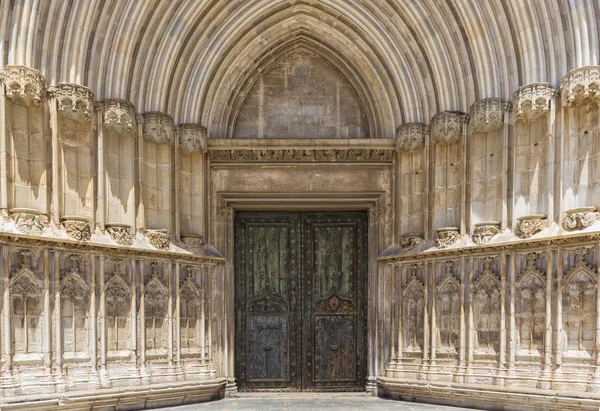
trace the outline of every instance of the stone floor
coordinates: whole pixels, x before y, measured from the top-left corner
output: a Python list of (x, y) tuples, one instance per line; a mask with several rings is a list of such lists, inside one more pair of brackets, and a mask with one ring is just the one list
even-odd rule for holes
[(396, 401), (378, 398), (361, 393), (242, 393), (233, 398), (228, 398), (218, 401), (206, 403), (166, 408), (161, 410), (183, 411), (200, 410), (220, 410), (224, 411), (245, 410), (269, 411), (290, 410), (342, 410), (346, 411), (353, 410), (379, 410), (428, 411), (463, 411), (468, 409), (461, 408)]

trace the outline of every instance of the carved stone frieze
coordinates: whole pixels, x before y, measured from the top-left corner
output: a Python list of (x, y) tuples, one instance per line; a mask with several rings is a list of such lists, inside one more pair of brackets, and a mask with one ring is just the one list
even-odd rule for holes
[(2, 74), (3, 81), (5, 85), (6, 97), (11, 102), (28, 107), (33, 106), (40, 106), (45, 98), (46, 88), (46, 84), (45, 79), (39, 71), (23, 66), (14, 66), (10, 65), (4, 67)]
[(435, 240), (436, 244), (438, 248), (446, 248), (452, 245), (458, 240), (459, 236), (459, 229), (456, 227), (444, 227), (436, 229)]
[(488, 243), (495, 235), (499, 233), (500, 229), (500, 223), (496, 221), (489, 221), (485, 222), (475, 223), (472, 237), (474, 242), (479, 245), (483, 245)]
[(193, 153), (200, 152), (206, 152), (207, 148), (207, 132), (206, 128), (198, 124), (181, 124), (179, 127), (179, 146), (182, 150)]
[(127, 246), (131, 246), (135, 237), (132, 229), (131, 225), (119, 223), (105, 223), (106, 231), (110, 234), (114, 241), (121, 245)]
[(408, 233), (406, 234), (402, 234), (401, 237), (400, 241), (401, 243), (401, 247), (406, 250), (411, 250), (417, 248), (423, 241), (423, 235), (421, 234)]
[(557, 88), (547, 83), (535, 83), (519, 87), (513, 94), (514, 117), (517, 120), (532, 120), (540, 118), (548, 113), (550, 109), (550, 103), (557, 91)]
[(117, 133), (132, 133), (136, 131), (136, 116), (135, 107), (129, 101), (118, 99), (108, 99), (96, 104), (96, 107), (102, 111), (102, 121), (104, 127)]
[(145, 234), (148, 239), (150, 245), (159, 250), (167, 251), (170, 247), (170, 238), (168, 233), (166, 229), (158, 229), (154, 230), (146, 229)]
[(429, 127), (423, 123), (413, 122), (400, 125), (397, 130), (396, 135), (396, 149), (399, 151), (411, 152), (420, 150), (424, 147), (426, 136), (429, 132)]
[(382, 161), (389, 162), (393, 161), (393, 151), (389, 150), (365, 149), (322, 150), (312, 149), (286, 149), (284, 150), (212, 150), (208, 152), (212, 161), (230, 161), (253, 162), (285, 162), (289, 161), (298, 162), (309, 162), (324, 161), (329, 162), (360, 161)]
[(532, 215), (524, 216), (517, 218), (517, 221), (514, 232), (520, 238), (525, 239), (530, 238), (544, 229), (546, 222), (546, 216), (541, 214), (536, 215)]
[(595, 223), (600, 217), (599, 213), (596, 211), (596, 207), (581, 207), (566, 211), (566, 215), (563, 221), (563, 225), (564, 229), (569, 230), (585, 229)]
[(471, 105), (470, 112), (470, 124), (472, 132), (482, 133), (495, 131), (503, 126), (505, 113), (506, 111), (510, 111), (512, 107), (511, 103), (497, 98), (488, 98), (476, 102)]
[(47, 218), (45, 215), (34, 209), (22, 208), (15, 208), (10, 211), (12, 219), (14, 220), (16, 229), (23, 234), (32, 235), (40, 235), (47, 224)]
[(89, 88), (80, 85), (68, 83), (61, 83), (49, 88), (49, 94), (55, 98), (57, 102), (57, 114), (65, 118), (80, 122), (90, 120), (92, 116), (94, 105), (93, 101), (94, 95)]
[(61, 220), (63, 226), (70, 237), (78, 241), (91, 241), (92, 227), (91, 221), (88, 218), (76, 216), (65, 216), (61, 218)]
[(172, 144), (174, 141), (174, 124), (171, 116), (158, 112), (148, 112), (143, 114), (143, 118), (144, 122), (143, 127), (144, 140), (158, 144)]
[(185, 246), (190, 252), (198, 254), (201, 253), (202, 248), (206, 245), (202, 235), (190, 234), (182, 234), (181, 239)]
[(464, 125), (469, 117), (466, 114), (455, 111), (446, 111), (437, 114), (432, 118), (431, 125), (431, 136), (433, 141), (439, 144), (449, 144), (460, 140), (463, 132)]
[(562, 82), (562, 101), (563, 105), (568, 107), (600, 102), (600, 66), (587, 66), (578, 69), (572, 70), (563, 77)]

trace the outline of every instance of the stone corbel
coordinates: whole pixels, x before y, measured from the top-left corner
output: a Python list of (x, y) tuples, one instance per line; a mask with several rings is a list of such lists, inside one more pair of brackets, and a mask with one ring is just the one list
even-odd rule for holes
[(511, 103), (497, 98), (488, 98), (476, 102), (471, 105), (470, 112), (470, 126), (472, 131), (478, 133), (485, 133), (494, 131), (500, 129), (504, 123), (505, 112), (512, 109)]
[(105, 223), (106, 230), (111, 236), (114, 241), (121, 245), (127, 246), (131, 246), (135, 237), (131, 225), (120, 223)]
[(571, 230), (584, 229), (589, 227), (595, 223), (599, 218), (600, 213), (596, 212), (596, 207), (582, 207), (571, 209), (566, 211), (566, 215), (563, 221), (563, 228), (567, 230)]
[(547, 83), (534, 83), (520, 87), (514, 92), (513, 97), (514, 116), (515, 120), (532, 120), (540, 118), (546, 115), (550, 109), (550, 103), (557, 92), (557, 88)]
[(46, 84), (45, 79), (41, 73), (37, 70), (22, 66), (14, 66), (10, 65), (4, 67), (2, 74), (3, 81), (6, 91), (5, 95), (8, 100), (16, 104), (28, 107), (32, 106), (39, 107), (44, 101), (46, 93)]
[(123, 133), (135, 133), (137, 128), (135, 107), (129, 101), (118, 99), (108, 99), (96, 104), (97, 109), (101, 110), (102, 114), (102, 120), (103, 126), (110, 130), (120, 134)]
[(438, 248), (446, 248), (454, 244), (458, 240), (459, 236), (459, 229), (456, 227), (443, 227), (437, 229), (435, 235), (435, 241)]
[(174, 123), (171, 116), (158, 112), (148, 112), (143, 114), (143, 135), (145, 140), (158, 144), (173, 144), (174, 140)]
[(431, 124), (431, 136), (433, 141), (438, 144), (450, 144), (460, 140), (463, 132), (464, 125), (468, 119), (467, 115), (463, 113), (455, 111), (445, 111), (435, 115), (432, 119)]
[(545, 228), (546, 220), (546, 216), (542, 214), (532, 215), (524, 216), (517, 218), (517, 221), (514, 232), (519, 238), (526, 239), (530, 238), (534, 235), (540, 232)]
[(563, 76), (562, 83), (562, 102), (563, 106), (570, 107), (595, 103), (600, 103), (600, 66), (588, 66), (573, 70)]
[(55, 98), (57, 102), (57, 114), (68, 119), (80, 122), (90, 120), (92, 116), (94, 105), (93, 101), (94, 95), (89, 88), (80, 85), (67, 83), (59, 83), (49, 89), (49, 95)]
[(406, 233), (408, 234), (402, 234), (400, 239), (401, 247), (405, 250), (412, 250), (416, 248), (422, 244), (423, 240), (423, 234)]
[(493, 237), (500, 232), (500, 222), (494, 221), (489, 221), (485, 222), (475, 223), (472, 237), (474, 242), (479, 245), (484, 245), (490, 242)]
[(190, 153), (205, 152), (207, 151), (207, 132), (206, 128), (198, 124), (181, 124), (179, 127), (179, 147), (183, 150)]
[(181, 239), (186, 248), (191, 252), (195, 254), (200, 254), (205, 245), (204, 239), (202, 235), (190, 234), (182, 234)]
[(90, 220), (86, 217), (74, 216), (62, 216), (61, 221), (63, 226), (70, 237), (78, 241), (90, 241), (92, 232), (92, 224)]
[(167, 251), (170, 247), (170, 238), (167, 229), (146, 229), (145, 234), (151, 246), (159, 250)]
[(429, 133), (429, 127), (423, 123), (413, 122), (400, 125), (397, 130), (396, 137), (396, 147), (398, 151), (412, 152), (420, 150), (424, 147), (426, 135)]
[(29, 235), (40, 235), (48, 223), (46, 215), (43, 214), (37, 210), (26, 208), (14, 208), (10, 210), (10, 214), (15, 223), (16, 229), (21, 233)]

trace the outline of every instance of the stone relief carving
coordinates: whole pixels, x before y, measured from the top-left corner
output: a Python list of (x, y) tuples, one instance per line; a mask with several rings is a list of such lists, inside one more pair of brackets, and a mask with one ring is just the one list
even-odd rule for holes
[(108, 99), (96, 104), (97, 108), (102, 111), (103, 126), (117, 133), (134, 133), (137, 128), (135, 107), (129, 101), (118, 99)]
[(393, 160), (394, 152), (389, 150), (352, 149), (340, 150), (320, 150), (298, 149), (292, 149), (288, 150), (212, 150), (208, 152), (212, 161), (235, 161), (282, 162), (288, 161), (301, 162), (326, 161), (326, 162), (347, 161), (381, 161), (390, 162)]
[(80, 85), (67, 83), (61, 83), (49, 88), (49, 95), (55, 98), (57, 103), (57, 114), (65, 118), (80, 122), (87, 121), (91, 119), (94, 107), (93, 99), (94, 95), (89, 88)]
[(114, 241), (121, 245), (127, 246), (131, 246), (135, 237), (131, 225), (119, 223), (105, 223), (106, 231), (110, 234)]
[(525, 239), (530, 238), (534, 235), (540, 232), (545, 228), (546, 224), (546, 216), (542, 214), (533, 215), (518, 217), (514, 232), (520, 238)]
[(84, 279), (76, 266), (70, 272), (61, 282), (61, 297), (67, 299), (73, 300), (78, 299), (83, 299), (87, 298), (88, 292), (88, 288)]
[(431, 136), (433, 141), (439, 144), (450, 144), (460, 140), (462, 136), (464, 125), (469, 117), (466, 114), (454, 111), (446, 111), (437, 114), (432, 118), (431, 125)]
[(456, 263), (453, 261), (445, 261), (441, 263), (444, 270), (444, 274), (436, 289), (436, 313), (438, 330), (437, 339), (437, 351), (444, 353), (456, 353), (459, 343), (460, 334), (461, 288), (461, 282), (452, 274), (452, 268)]
[(421, 280), (417, 277), (418, 266), (412, 266), (406, 269), (412, 272), (410, 279), (406, 286), (403, 298), (402, 322), (403, 326), (403, 339), (406, 351), (421, 352), (423, 345), (424, 289), (424, 285)]
[(597, 221), (600, 213), (596, 212), (596, 207), (581, 207), (566, 211), (566, 215), (563, 221), (563, 225), (564, 229), (569, 230), (585, 229), (593, 224)]
[(519, 275), (518, 279), (515, 285), (516, 293), (516, 306), (517, 338), (518, 348), (522, 350), (540, 350), (543, 348), (545, 325), (545, 306), (546, 302), (545, 283), (545, 274), (537, 269), (535, 265), (536, 261), (539, 257), (539, 253), (532, 252), (524, 256), (527, 261), (527, 266)]
[(171, 116), (158, 112), (147, 112), (143, 114), (144, 125), (143, 123), (143, 135), (145, 140), (158, 144), (172, 144), (174, 141), (174, 124)]
[(413, 122), (400, 125), (397, 130), (396, 135), (396, 147), (398, 151), (412, 152), (420, 150), (424, 147), (426, 136), (429, 132), (429, 127), (422, 123)]
[(474, 324), (476, 341), (475, 340), (476, 353), (481, 354), (496, 354), (499, 348), (500, 334), (500, 282), (497, 274), (492, 271), (491, 266), (493, 258), (485, 258), (482, 260), (483, 266), (482, 272), (471, 290), (471, 296), (474, 306), (474, 312), (477, 313)]
[(540, 118), (548, 113), (550, 109), (550, 104), (554, 96), (557, 92), (557, 88), (547, 83), (533, 83), (519, 88), (513, 93), (514, 115), (515, 120), (532, 120)]
[(45, 97), (46, 87), (45, 79), (39, 71), (23, 66), (9, 66), (4, 67), (2, 74), (3, 79), (6, 89), (6, 98), (13, 103), (28, 107), (33, 106), (37, 107), (41, 105)]
[(205, 127), (197, 124), (181, 124), (178, 129), (179, 131), (179, 147), (185, 151), (192, 153), (199, 152), (207, 152), (207, 131)]
[(472, 104), (470, 110), (470, 124), (472, 132), (482, 133), (491, 132), (497, 130), (503, 126), (504, 122), (504, 116), (506, 111), (510, 111), (512, 107), (511, 103), (505, 101), (500, 99), (493, 98), (483, 99)]
[(500, 223), (496, 221), (489, 221), (485, 222), (475, 223), (472, 237), (474, 242), (478, 245), (483, 245), (488, 243), (494, 236), (500, 232)]
[(147, 229), (145, 232), (146, 237), (147, 237), (149, 242), (154, 248), (165, 251), (169, 249), (170, 245), (170, 238), (168, 233), (166, 229), (161, 229), (153, 230)]
[(411, 250), (416, 248), (420, 245), (421, 245), (423, 241), (423, 237), (422, 234), (418, 234), (409, 233), (405, 234), (402, 234), (401, 237), (400, 241), (401, 243), (401, 247), (405, 249), (406, 250)]
[(46, 215), (45, 215), (34, 209), (20, 208), (13, 208), (10, 212), (12, 218), (15, 222), (15, 226), (18, 231), (24, 234), (31, 235), (40, 235), (48, 223)]
[(66, 231), (69, 236), (74, 239), (78, 241), (91, 241), (92, 227), (91, 221), (85, 217), (73, 216), (65, 216), (61, 218), (62, 224)]
[(436, 244), (438, 248), (446, 248), (452, 245), (458, 240), (459, 236), (459, 229), (455, 227), (443, 227), (436, 230), (435, 238)]
[(588, 66), (573, 70), (565, 75), (562, 80), (562, 101), (563, 105), (568, 107), (600, 102), (600, 66)]
[(202, 235), (186, 234), (182, 234), (181, 239), (185, 246), (189, 251), (193, 253), (200, 254), (202, 249), (205, 245), (204, 239)]

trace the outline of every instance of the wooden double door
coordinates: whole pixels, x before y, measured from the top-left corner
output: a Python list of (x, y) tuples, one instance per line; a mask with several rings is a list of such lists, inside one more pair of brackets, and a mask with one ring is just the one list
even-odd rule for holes
[(235, 217), (235, 327), (236, 373), (239, 390), (288, 390), (305, 391), (328, 390), (344, 391), (364, 390), (366, 379), (366, 311), (368, 262), (367, 253), (367, 214), (360, 212), (327, 213), (251, 212), (238, 212)]

